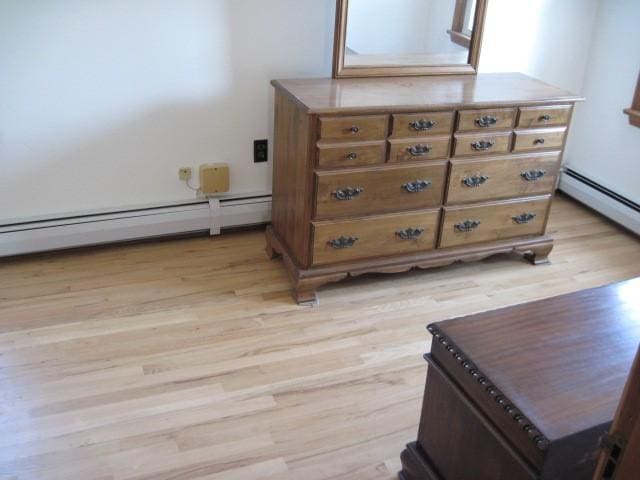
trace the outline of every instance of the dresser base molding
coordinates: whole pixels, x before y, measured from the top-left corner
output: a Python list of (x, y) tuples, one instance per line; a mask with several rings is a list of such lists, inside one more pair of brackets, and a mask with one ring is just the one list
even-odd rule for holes
[(398, 474), (399, 480), (442, 480), (431, 465), (430, 461), (424, 455), (416, 442), (408, 443), (401, 455), (402, 469)]
[(540, 236), (515, 239), (454, 248), (438, 249), (421, 253), (362, 260), (351, 262), (305, 269), (298, 266), (290, 253), (270, 225), (266, 231), (266, 252), (270, 259), (281, 255), (293, 285), (293, 297), (298, 304), (318, 305), (316, 290), (322, 285), (339, 281), (349, 276), (354, 277), (369, 273), (400, 273), (416, 268), (424, 269), (445, 266), (453, 263), (477, 261), (498, 254), (518, 253), (522, 255), (533, 264), (537, 265), (549, 263), (548, 256), (553, 247), (553, 240), (547, 236)]

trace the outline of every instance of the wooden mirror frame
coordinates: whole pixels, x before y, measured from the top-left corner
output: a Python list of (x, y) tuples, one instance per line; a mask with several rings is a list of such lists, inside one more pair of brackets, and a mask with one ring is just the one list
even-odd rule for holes
[[(333, 78), (375, 77), (388, 76), (444, 75), (451, 74), (476, 74), (479, 60), (488, 0), (477, 0), (476, 7), (473, 33), (469, 41), (469, 55), (467, 64), (433, 65), (364, 66), (350, 67), (344, 65), (347, 25), (347, 17), (349, 0), (336, 0), (336, 19), (334, 39), (333, 66)], [(456, 11), (461, 10), (468, 0), (456, 0)], [(451, 36), (451, 29), (446, 32)]]
[(623, 110), (629, 117), (629, 123), (634, 126), (640, 127), (640, 73), (639, 75), (635, 93), (632, 105), (630, 108)]

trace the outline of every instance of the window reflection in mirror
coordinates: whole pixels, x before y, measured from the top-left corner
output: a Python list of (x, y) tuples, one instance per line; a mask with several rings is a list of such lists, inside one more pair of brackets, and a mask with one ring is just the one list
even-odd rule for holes
[(348, 7), (344, 66), (349, 67), (430, 65), (463, 65), (469, 63), (469, 48), (473, 29), (476, 6), (476, 0), (350, 0)]

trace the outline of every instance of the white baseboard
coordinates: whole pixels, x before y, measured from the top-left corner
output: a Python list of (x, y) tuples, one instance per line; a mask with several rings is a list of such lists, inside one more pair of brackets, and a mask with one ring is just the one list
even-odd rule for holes
[(0, 227), (0, 257), (116, 242), (159, 237), (170, 235), (207, 231), (213, 234), (219, 234), (221, 229), (249, 225), (268, 223), (271, 217), (271, 198), (268, 194), (255, 197), (234, 198), (163, 207), (143, 208), (115, 213), (104, 213), (17, 223)]
[(629, 230), (640, 235), (640, 213), (634, 208), (618, 200), (594, 187), (563, 171), (560, 177), (559, 189), (563, 192), (600, 213)]

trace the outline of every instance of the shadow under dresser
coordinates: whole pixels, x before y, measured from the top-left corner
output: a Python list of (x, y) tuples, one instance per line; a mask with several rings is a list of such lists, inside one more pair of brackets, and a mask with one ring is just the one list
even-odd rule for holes
[(426, 77), (339, 79), (273, 80), (276, 91), (272, 226), (267, 229), (267, 253), (272, 257), (281, 254), (293, 283), (294, 297), (300, 303), (317, 302), (316, 290), (320, 285), (369, 272), (390, 273), (480, 259), (498, 253), (520, 252), (536, 264), (545, 263), (554, 243), (545, 233), (550, 204), (556, 185), (566, 136), (575, 102), (582, 98), (521, 74), (512, 73)]

